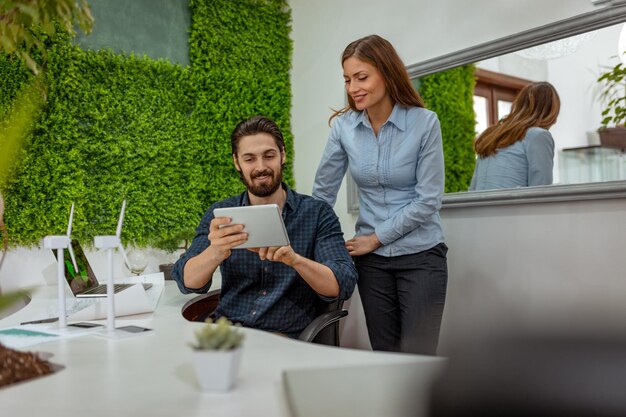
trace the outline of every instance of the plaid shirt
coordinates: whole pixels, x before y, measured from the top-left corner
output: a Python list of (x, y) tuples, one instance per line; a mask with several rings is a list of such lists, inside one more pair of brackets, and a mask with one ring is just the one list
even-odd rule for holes
[[(291, 337), (297, 337), (301, 332), (317, 315), (319, 304), (333, 300), (316, 293), (293, 268), (279, 262), (261, 261), (256, 253), (246, 250), (233, 250), (231, 256), (220, 264), (222, 280), (220, 303), (216, 311), (216, 316), (224, 316), (245, 326), (286, 334)], [(352, 260), (346, 248), (337, 216), (328, 204), (309, 196), (298, 194), (283, 183), (287, 196), (282, 214), (292, 247), (296, 253), (327, 266), (333, 271), (340, 288), (339, 298), (345, 300), (351, 296), (357, 280), (357, 273)], [(182, 293), (205, 293), (210, 289), (211, 281), (199, 289), (187, 288), (183, 282), (183, 272), (186, 261), (202, 252), (211, 244), (208, 239), (209, 227), (215, 208), (249, 205), (248, 194), (244, 193), (213, 204), (204, 215), (196, 231), (196, 236), (188, 249), (175, 264), (172, 274)]]

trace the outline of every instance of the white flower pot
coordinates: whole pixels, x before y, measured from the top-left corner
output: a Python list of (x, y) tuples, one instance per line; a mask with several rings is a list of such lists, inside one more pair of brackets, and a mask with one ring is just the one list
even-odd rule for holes
[(238, 374), (242, 351), (242, 346), (232, 350), (194, 350), (193, 354), (196, 373), (202, 391), (207, 392), (224, 392), (230, 390), (235, 384)]

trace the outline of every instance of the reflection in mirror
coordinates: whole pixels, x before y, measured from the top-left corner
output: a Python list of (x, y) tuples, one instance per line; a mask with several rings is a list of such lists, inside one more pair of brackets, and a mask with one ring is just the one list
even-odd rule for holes
[[(626, 5), (618, 4), (517, 33), (407, 66), (411, 78), (417, 79), (467, 64), (477, 63), (477, 73), (491, 70), (480, 67), (491, 68), (495, 74), (514, 74), (510, 77), (525, 82), (547, 80), (555, 84), (563, 101), (562, 113), (558, 123), (551, 130), (556, 142), (557, 152), (554, 168), (556, 183), (567, 184), (590, 181), (602, 181), (624, 178), (624, 160), (619, 150), (599, 146), (596, 131), (600, 124), (602, 107), (597, 95), (599, 87), (596, 80), (599, 73), (617, 62), (617, 44), (622, 25), (626, 18)], [(490, 122), (484, 122), (488, 115), (483, 115), (475, 129), (483, 129)], [(500, 111), (506, 111), (506, 102), (500, 102)], [(528, 63), (539, 60), (528, 68)], [(573, 167), (571, 159), (577, 161)], [(598, 160), (603, 162), (598, 168)]]
[[(626, 179), (624, 172), (625, 157), (621, 149), (600, 146), (597, 130), (601, 125), (603, 104), (600, 100), (598, 78), (600, 74), (618, 63), (618, 42), (623, 23), (591, 32), (556, 41), (476, 63), (477, 70), (487, 70), (530, 81), (546, 81), (554, 85), (560, 96), (562, 102), (560, 114), (557, 122), (550, 130), (555, 141), (554, 183), (573, 183), (618, 180)], [(499, 108), (510, 103), (506, 100), (500, 100), (496, 103)], [(502, 118), (506, 110), (496, 116)]]
[[(570, 37), (481, 61), (475, 62), (474, 108), (476, 121), (474, 136), (480, 134), (486, 127), (494, 124), (509, 113), (512, 101), (524, 86), (537, 81), (546, 81), (554, 85), (561, 98), (561, 111), (557, 122), (550, 130), (555, 142), (555, 156), (553, 173), (554, 183), (568, 184), (573, 183), (619, 180), (626, 179), (626, 157), (623, 150), (619, 148), (602, 146), (597, 131), (601, 124), (604, 103), (600, 100), (599, 85), (597, 81), (600, 74), (618, 63), (618, 42), (624, 24), (620, 23), (594, 31)], [(447, 116), (439, 113), (440, 119)]]

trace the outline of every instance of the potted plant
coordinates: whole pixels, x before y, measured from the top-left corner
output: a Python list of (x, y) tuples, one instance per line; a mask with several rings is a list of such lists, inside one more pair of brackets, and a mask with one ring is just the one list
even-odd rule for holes
[(215, 323), (209, 318), (203, 327), (195, 331), (195, 343), (192, 343), (195, 369), (202, 391), (228, 391), (235, 385), (242, 353), (242, 343), (244, 336), (238, 325), (233, 325), (227, 318), (221, 317)]
[(597, 81), (601, 85), (600, 100), (607, 105), (602, 112), (602, 117), (601, 126), (598, 130), (600, 137), (600, 141), (603, 146), (626, 149), (626, 127), (623, 126), (626, 121), (626, 66), (620, 62), (600, 75)]

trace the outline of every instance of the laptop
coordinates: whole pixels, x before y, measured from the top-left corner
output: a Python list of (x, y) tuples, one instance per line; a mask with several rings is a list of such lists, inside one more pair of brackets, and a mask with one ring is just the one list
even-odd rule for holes
[[(65, 278), (74, 296), (79, 298), (92, 297), (106, 297), (107, 293), (107, 285), (99, 283), (80, 245), (77, 240), (72, 239), (71, 243), (73, 251), (75, 255), (77, 270), (75, 269), (68, 250), (64, 250)], [(135, 284), (120, 284), (114, 284), (114, 293), (117, 293), (130, 287)], [(151, 288), (152, 284), (143, 283), (144, 290)], [(58, 254), (54, 250), (55, 259)]]

